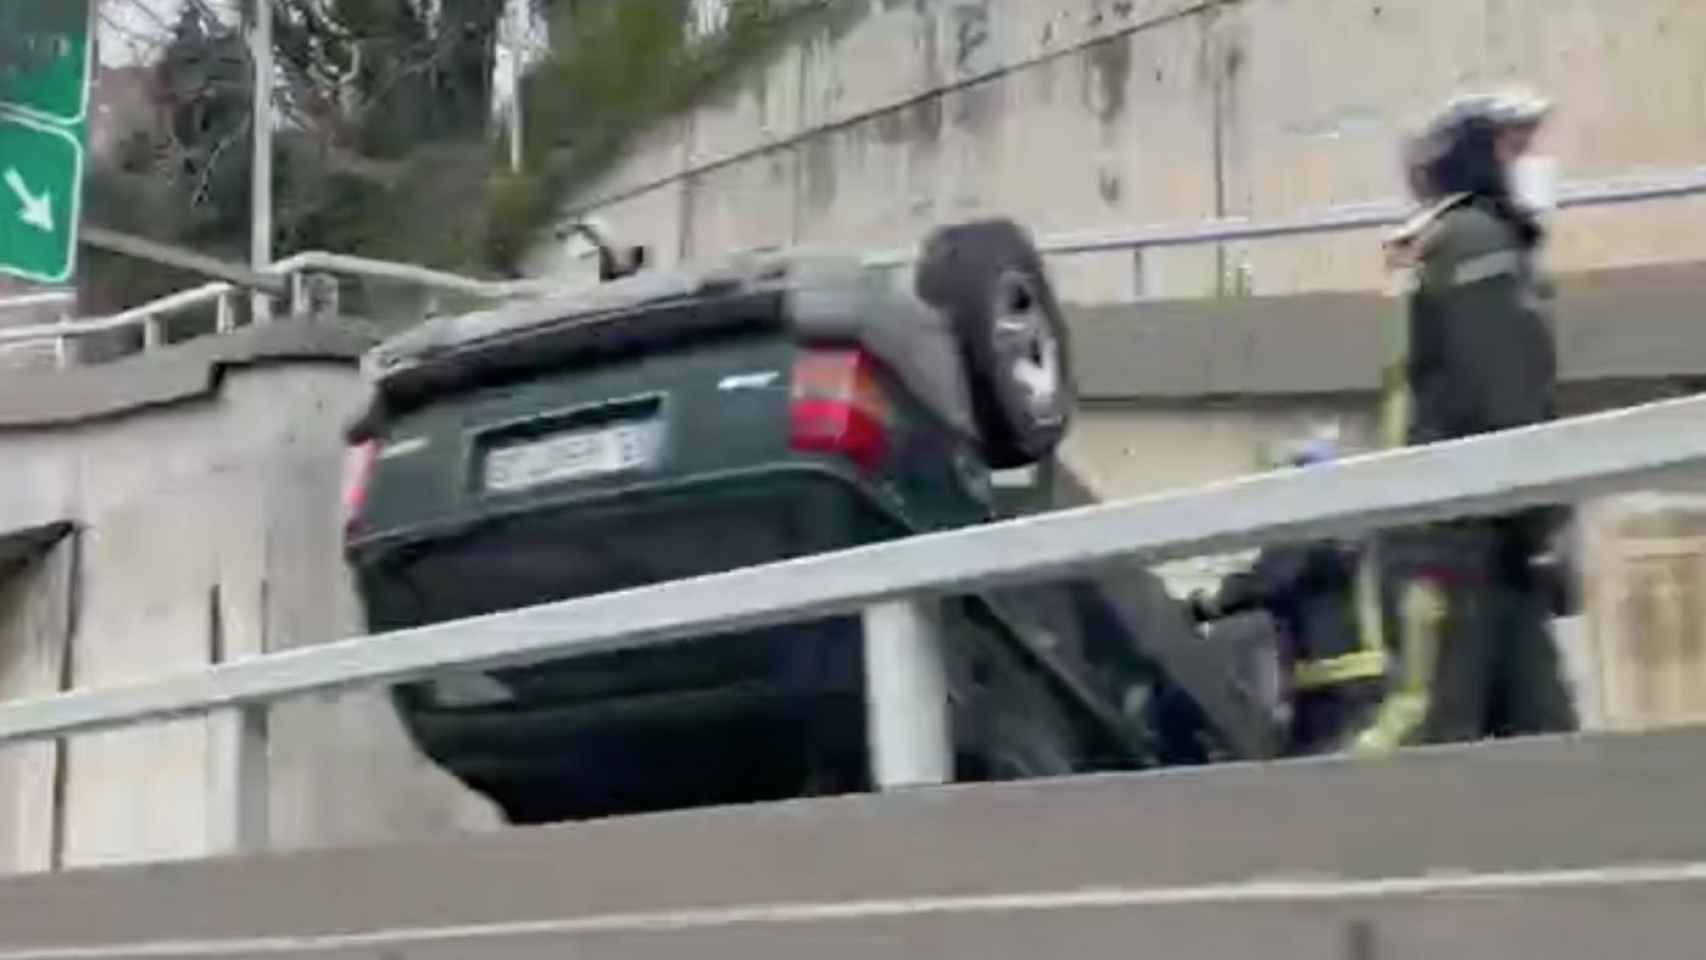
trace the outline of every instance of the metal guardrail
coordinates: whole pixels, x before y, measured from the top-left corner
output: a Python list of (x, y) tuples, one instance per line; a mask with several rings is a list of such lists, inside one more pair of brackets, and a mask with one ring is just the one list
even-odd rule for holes
[[(1412, 204), (1393, 200), (1329, 208), (1270, 220), (1233, 218), (1115, 230), (1068, 233), (1041, 238), (1038, 245), (1044, 254), (1062, 256), (1271, 239), (1376, 229), (1401, 223), (1414, 208)], [(564, 285), (544, 280), (493, 281), (477, 279), (414, 265), (325, 252), (306, 252), (280, 261), (256, 277), (267, 281), (265, 292), (283, 289), (289, 298), (291, 315), (302, 315), (307, 298), (305, 277), (317, 273), (396, 281), (429, 289), (497, 300), (559, 293)], [(211, 285), (176, 294), (110, 317), (50, 326), (22, 327), (0, 333), (0, 344), (37, 339), (55, 341), (61, 357), (70, 355), (62, 346), (66, 339), (135, 324), (145, 325), (145, 346), (162, 344), (161, 320), (172, 313), (212, 301), (221, 304), (220, 331), (228, 330), (235, 315), (229, 296), (240, 283), (215, 296)], [(1574, 209), (1706, 195), (1706, 166), (1679, 171), (1569, 184), (1560, 190), (1560, 208)], [(914, 261), (917, 251), (910, 247), (877, 252), (864, 258), (867, 265), (896, 268)]]
[[(182, 291), (110, 316), (15, 327), (0, 327), (0, 346), (51, 341), (61, 368), (68, 364), (71, 353), (67, 345), (77, 338), (135, 326), (143, 328), (143, 349), (155, 349), (165, 344), (164, 321), (179, 311), (215, 304), (217, 310), (215, 332), (224, 333), (236, 329), (236, 298), (245, 292), (244, 286), (222, 280)], [(421, 287), (496, 300), (542, 295), (560, 290), (560, 285), (538, 280), (485, 281), (413, 265), (323, 252), (306, 252), (278, 262), (265, 276), (277, 279), (289, 296), (291, 315), (303, 314), (308, 296), (305, 280), (311, 274), (335, 274), (396, 281)], [(75, 301), (75, 294), (51, 293), (0, 301), (0, 306), (28, 306)]]
[(13, 309), (23, 309), (54, 305), (74, 304), (76, 300), (76, 292), (68, 290), (55, 290), (0, 298), (0, 312)]
[[(19, 295), (0, 297), (0, 324), (0, 332), (31, 327), (40, 328), (40, 324), (15, 323), (12, 319), (13, 311), (35, 311), (56, 307), (59, 321), (64, 322), (75, 307), (77, 296), (73, 289), (52, 289)], [(35, 357), (47, 354), (54, 369), (66, 367), (70, 357), (68, 340), (32, 334), (17, 341), (0, 340), (0, 363), (10, 367), (31, 367), (36, 365)]]
[(634, 590), (270, 654), (139, 683), (0, 705), (0, 745), (270, 703), (278, 699), (414, 680), (437, 674), (645, 647), (688, 637), (865, 611), (868, 645), (882, 649), (884, 677), (869, 678), (874, 751), (883, 784), (938, 782), (946, 768), (942, 690), (916, 678), (940, 677), (939, 656), (929, 642), (929, 597), (1051, 578), (1130, 556), (1153, 562), (1289, 539), (1350, 535), (1370, 529), (1568, 501), (1662, 482), (1706, 470), (1706, 401), (1701, 395), (1465, 440), (1362, 457), (1330, 465), (1267, 474), (1177, 493), (1049, 514)]
[[(269, 272), (289, 279), (312, 273), (326, 273), (403, 282), (430, 289), (496, 299), (524, 296), (535, 296), (562, 291), (562, 284), (539, 280), (487, 281), (414, 265), (326, 252), (305, 252), (274, 263)], [(299, 296), (299, 291), (292, 290), (292, 297)]]
[(164, 343), (163, 319), (176, 311), (213, 303), (217, 307), (216, 331), (227, 332), (234, 328), (234, 306), (232, 299), (240, 290), (229, 283), (215, 282), (174, 294), (139, 307), (106, 317), (80, 320), (68, 320), (58, 323), (6, 328), (0, 327), (0, 344), (50, 340), (55, 343), (62, 367), (69, 355), (65, 345), (73, 338), (141, 325), (144, 331), (144, 346), (151, 349)]
[[(1236, 217), (1169, 225), (1151, 225), (1131, 229), (1060, 234), (1041, 238), (1037, 246), (1047, 256), (1098, 253), (1259, 240), (1367, 230), (1398, 225), (1415, 212), (1415, 204), (1393, 200), (1340, 206), (1269, 220)], [(1565, 185), (1560, 191), (1560, 209), (1587, 208), (1695, 196), (1706, 194), (1706, 166), (1648, 176), (1634, 176)], [(867, 258), (866, 262), (875, 266), (898, 266), (913, 261), (916, 251), (907, 248), (884, 251)]]

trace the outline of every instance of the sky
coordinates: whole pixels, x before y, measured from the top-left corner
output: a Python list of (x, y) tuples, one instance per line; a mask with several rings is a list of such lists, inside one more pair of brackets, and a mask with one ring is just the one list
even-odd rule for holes
[[(111, 68), (148, 64), (169, 38), (170, 29), (187, 0), (96, 0), (98, 48), (101, 65)], [(510, 50), (499, 48), (496, 66), (494, 108), (500, 111), (506, 109), (513, 96), (513, 75)], [(199, 0), (224, 16), (236, 21), (239, 0)], [(543, 23), (533, 19), (527, 61), (534, 60), (545, 36)], [(695, 0), (702, 17), (717, 18), (724, 6), (724, 0)], [(509, 0), (519, 10), (526, 0)]]
[[(149, 62), (153, 53), (163, 45), (186, 0), (96, 0), (100, 59), (103, 66), (114, 67), (132, 66)], [(200, 0), (206, 5), (233, 21), (238, 18), (238, 0)], [(723, 8), (724, 0), (694, 0), (706, 14), (713, 17)], [(533, 23), (534, 43), (542, 42), (543, 24)], [(507, 69), (507, 56), (500, 50), (500, 78)], [(509, 0), (519, 6), (521, 0)]]
[[(133, 66), (148, 62), (152, 51), (157, 51), (168, 37), (170, 26), (178, 16), (184, 0), (97, 0), (97, 26), (98, 48), (101, 65), (109, 67)], [(211, 0), (210, 5), (217, 10), (234, 8), (235, 0)]]

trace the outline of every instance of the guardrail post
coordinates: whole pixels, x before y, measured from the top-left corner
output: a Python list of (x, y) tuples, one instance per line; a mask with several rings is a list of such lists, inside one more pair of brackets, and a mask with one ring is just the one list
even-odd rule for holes
[[(211, 713), (206, 719), (208, 758), (208, 844), (214, 854), (264, 853), (271, 846), (270, 813), (270, 702), (258, 702)], [(210, 592), (208, 632), (211, 665), (263, 655), (264, 639), (260, 636), (228, 636), (223, 593), (217, 585)]]
[(294, 274), (292, 285), (293, 296), (292, 313), (294, 318), (303, 320), (331, 321), (339, 315), (340, 288), (337, 277), (331, 273)]
[(308, 275), (302, 272), (294, 272), (288, 277), (289, 297), (288, 312), (293, 319), (300, 319), (307, 316), (311, 311), (311, 303), (310, 298), (311, 288)]
[(144, 321), (144, 350), (152, 350), (159, 348), (163, 342), (162, 319), (156, 315), (148, 318)]
[[(60, 334), (53, 339), (55, 369), (60, 370), (68, 369), (72, 363), (72, 349), (71, 336), (64, 334)], [(61, 325), (67, 325), (71, 323), (70, 314), (62, 314), (60, 320)]]
[(939, 605), (935, 601), (903, 600), (868, 607), (863, 617), (868, 741), (872, 779), (879, 789), (946, 783), (952, 779), (952, 755), (946, 673), (940, 635)]
[(210, 800), (210, 846), (215, 853), (262, 853), (270, 848), (269, 706), (261, 704), (236, 709), (209, 718), (210, 755), (214, 764)]
[(216, 302), (216, 332), (221, 334), (232, 332), (235, 328), (235, 312), (231, 294), (227, 293), (219, 297)]

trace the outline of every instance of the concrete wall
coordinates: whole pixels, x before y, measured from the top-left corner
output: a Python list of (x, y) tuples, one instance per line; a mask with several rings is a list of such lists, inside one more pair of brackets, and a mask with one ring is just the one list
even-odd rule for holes
[[(1394, 145), (1400, 133), (1454, 93), (1517, 81), (1534, 85), (1560, 102), (1544, 147), (1559, 155), (1566, 178), (1589, 179), (1695, 167), (1706, 153), (1706, 5), (1692, 0), (1022, 0), (876, 0), (853, 26), (808, 37), (721, 99), (654, 129), (607, 178), (568, 201), (570, 211), (598, 216), (627, 241), (650, 244), (663, 264), (744, 247), (793, 244), (881, 249), (912, 244), (934, 224), (981, 215), (1011, 215), (1043, 235), (1240, 215), (1265, 218), (1401, 195)], [(1384, 287), (1376, 235), (1360, 233), (1200, 248), (1053, 257), (1050, 266), (1064, 299), (1083, 304)], [(1121, 495), (1244, 472), (1297, 417), (1264, 401), (1268, 414), (1220, 416), (1197, 407), (1135, 415), (1117, 422), (1087, 416), (1072, 447), (1084, 470)], [(1549, 256), (1559, 272), (1687, 261), (1706, 257), (1705, 199), (1562, 213)], [(544, 244), (529, 267), (538, 274), (580, 271), (560, 244)], [(1178, 443), (1202, 430), (1215, 439), (1207, 445)]]
[[(879, 247), (910, 244), (933, 224), (981, 214), (1012, 214), (1042, 234), (1239, 215), (1274, 217), (1328, 205), (1385, 199), (1400, 193), (1392, 146), (1403, 128), (1454, 92), (1521, 79), (1536, 85), (1561, 103), (1548, 143), (1572, 179), (1695, 166), (1706, 153), (1705, 5), (1687, 0), (1262, 0), (878, 0), (852, 29), (807, 39), (728, 97), (652, 132), (608, 178), (571, 201), (670, 260), (752, 245), (809, 244)], [(1146, 297), (1196, 297), (1239, 288), (1264, 293), (1377, 287), (1381, 282), (1375, 239), (1365, 234), (1150, 253), (1139, 266), (1129, 253), (1057, 258), (1054, 267), (1067, 299), (1090, 304)], [(1706, 235), (1695, 229), (1706, 200), (1568, 214), (1559, 223), (1553, 259), (1564, 270), (1696, 259), (1706, 250)], [(532, 266), (541, 273), (565, 269), (560, 252), (545, 248)]]
[[(1033, 960), (1037, 957), (1322, 960), (1533, 958), (1587, 960), (1697, 957), (1706, 841), (1698, 809), (1706, 784), (1701, 731), (1657, 735), (1552, 739), (1405, 753), (1385, 761), (1340, 759), (933, 790), (605, 821), (376, 850), (339, 851), (0, 882), (0, 950), (9, 957), (136, 957), (138, 944), (174, 944), (177, 957), (236, 960), (285, 955), (311, 960), (588, 960), (930, 957), (934, 960)], [(1562, 899), (1538, 912), (1519, 889)]]
[[(37, 696), (59, 690), (65, 673), (70, 636), (75, 541), (64, 540), (17, 566), (9, 566), (0, 584), (0, 699)], [(55, 743), (38, 743), (0, 752), (0, 867), (24, 872), (51, 868), (57, 840), (56, 809), (63, 746)]]
[[(228, 370), (212, 397), (64, 428), (0, 432), (0, 533), (60, 521), (74, 522), (76, 613), (63, 676), (74, 687), (110, 685), (362, 632), (337, 545), (341, 430), (359, 393), (355, 372), (344, 364), (284, 364)], [(234, 716), (215, 717), (72, 738), (53, 771), (38, 747), (0, 752), (0, 858), (0, 871), (228, 853), (238, 841), (230, 773), (240, 762)], [(491, 812), (410, 750), (382, 695), (276, 706), (271, 716), (272, 841), (284, 847), (420, 836), (496, 823)], [(62, 673), (48, 637), (32, 643), (28, 615), (0, 616), (0, 696), (41, 695), (59, 689)], [(30, 804), (30, 844), (9, 844), (6, 836), (13, 802)], [(24, 588), (38, 605), (54, 595), (49, 571)], [(41, 808), (43, 778), (61, 780), (45, 814)], [(0, 588), (0, 615), (15, 608)]]

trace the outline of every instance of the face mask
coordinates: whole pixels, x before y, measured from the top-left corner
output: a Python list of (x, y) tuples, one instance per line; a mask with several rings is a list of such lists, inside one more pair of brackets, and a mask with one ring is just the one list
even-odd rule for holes
[(1511, 194), (1517, 203), (1532, 213), (1543, 214), (1555, 209), (1558, 202), (1558, 164), (1556, 158), (1542, 155), (1524, 154), (1513, 163), (1509, 172)]

